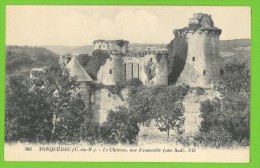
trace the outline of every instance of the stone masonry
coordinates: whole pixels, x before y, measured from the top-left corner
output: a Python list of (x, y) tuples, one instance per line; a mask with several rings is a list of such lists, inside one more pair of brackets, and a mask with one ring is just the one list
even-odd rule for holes
[[(114, 85), (132, 78), (138, 78), (143, 84), (148, 86), (155, 85), (166, 85), (171, 84), (180, 85), (184, 84), (194, 88), (199, 87), (208, 89), (212, 89), (215, 82), (219, 80), (223, 70), (223, 64), (222, 59), (219, 54), (219, 37), (222, 30), (214, 26), (214, 22), (209, 14), (196, 13), (189, 21), (188, 27), (173, 30), (175, 37), (165, 49), (157, 49), (153, 47), (149, 47), (145, 50), (141, 52), (135, 53), (128, 51), (128, 46), (129, 42), (125, 40), (96, 40), (93, 42), (94, 46), (94, 50), (99, 49), (107, 51), (110, 56), (99, 70), (97, 74), (97, 80), (93, 82), (105, 85)], [(105, 121), (109, 110), (114, 110), (119, 106), (127, 106), (126, 100), (127, 96), (127, 89), (122, 90), (123, 98), (111, 93), (107, 89), (103, 88), (96, 91), (91, 91), (85, 86), (80, 90), (84, 91), (82, 97), (88, 98), (88, 109), (92, 109), (93, 119), (101, 124)], [(184, 125), (193, 133), (198, 131), (200, 120), (198, 111), (200, 100), (192, 94), (188, 95), (184, 102), (186, 110), (185, 115), (188, 122)], [(80, 66), (77, 71), (71, 70), (73, 73), (80, 72), (82, 77), (81, 82), (88, 82), (92, 80), (75, 59), (72, 55), (60, 56), (59, 64), (74, 69), (76, 65)], [(192, 108), (192, 102), (196, 110)], [(210, 96), (211, 92), (206, 93)]]

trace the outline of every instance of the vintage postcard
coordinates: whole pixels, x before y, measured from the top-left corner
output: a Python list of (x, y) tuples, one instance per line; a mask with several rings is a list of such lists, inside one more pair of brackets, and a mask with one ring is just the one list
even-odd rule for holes
[(92, 162), (199, 162), (248, 163), (250, 158), (250, 69), (251, 35), (251, 7), (167, 6), (33, 6), (6, 5), (6, 72), (5, 115), (5, 143), (4, 156), (6, 161), (69, 161)]

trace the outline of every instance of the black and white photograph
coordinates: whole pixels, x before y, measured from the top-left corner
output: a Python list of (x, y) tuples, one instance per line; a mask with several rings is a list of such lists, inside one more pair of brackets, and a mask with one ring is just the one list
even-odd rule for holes
[(5, 135), (5, 161), (45, 161), (152, 162), (203, 162), (248, 163), (250, 158), (250, 63), (251, 41), (251, 7), (175, 6), (44, 6), (8, 5), (6, 9), (6, 52)]

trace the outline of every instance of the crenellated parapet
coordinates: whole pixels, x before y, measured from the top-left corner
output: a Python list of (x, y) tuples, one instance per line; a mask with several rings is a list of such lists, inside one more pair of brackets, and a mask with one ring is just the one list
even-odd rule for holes
[(173, 30), (174, 35), (177, 36), (185, 36), (190, 33), (192, 34), (196, 33), (196, 32), (200, 34), (200, 33), (204, 33), (219, 36), (222, 32), (222, 30), (216, 27), (214, 27), (214, 23), (211, 17), (211, 15), (200, 13), (198, 13), (193, 15), (193, 18), (189, 19), (189, 22), (188, 27), (185, 27), (181, 29), (177, 29)]
[(184, 27), (186, 28), (178, 29), (174, 29), (173, 32), (175, 36), (184, 36), (184, 37), (188, 34), (192, 34), (196, 33), (200, 34), (204, 33), (208, 35), (210, 35), (219, 36), (222, 32), (222, 30), (218, 28), (197, 28), (199, 29), (194, 28), (190, 28)]

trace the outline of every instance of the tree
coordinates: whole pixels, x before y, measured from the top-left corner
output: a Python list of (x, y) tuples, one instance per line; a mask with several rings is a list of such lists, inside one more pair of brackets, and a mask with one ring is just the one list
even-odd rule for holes
[(211, 100), (208, 100), (201, 102), (200, 111), (201, 111), (201, 115), (200, 115), (203, 120), (202, 119), (201, 124), (200, 131), (205, 132), (209, 131), (215, 125), (221, 125), (220, 120), (222, 120), (223, 119), (218, 120), (219, 118), (220, 117), (224, 115), (220, 115), (221, 111), (221, 104), (220, 99), (217, 98), (210, 101)]
[(5, 142), (18, 142), (16, 141), (24, 142), (34, 142), (32, 143), (41, 142), (48, 142), (51, 137), (51, 130), (53, 126), (52, 123), (52, 114), (46, 101), (47, 100), (43, 98), (47, 95), (41, 90), (37, 88), (37, 92), (29, 92), (29, 79), (26, 79), (26, 76), (22, 75), (11, 75), (7, 83), (6, 90), (6, 102), (5, 125)]
[(167, 133), (167, 138), (169, 138), (171, 128), (175, 130), (179, 133), (181, 133), (181, 129), (183, 125), (184, 121), (184, 117), (183, 116), (184, 112), (184, 108), (182, 103), (181, 102), (182, 96), (178, 95), (179, 89), (183, 89), (181, 87), (177, 88), (165, 87), (166, 88), (161, 88), (159, 92), (157, 91), (156, 97), (153, 106), (152, 110), (155, 118), (158, 125), (158, 129), (161, 131), (166, 131)]
[(83, 101), (73, 96), (73, 92), (78, 87), (78, 83), (76, 82), (76, 78), (71, 78), (67, 70), (65, 69), (61, 69), (58, 65), (56, 66), (45, 70), (45, 72), (39, 75), (39, 78), (28, 80), (24, 80), (24, 76), (20, 77), (16, 76), (11, 77), (8, 82), (6, 96), (6, 140), (16, 142), (16, 141), (29, 142), (48, 142), (52, 141), (57, 142), (74, 142), (80, 140), (80, 132), (81, 124), (83, 121), (83, 117), (85, 106)]
[(78, 61), (83, 67), (86, 66), (91, 57), (87, 54), (82, 54), (78, 55), (77, 59)]
[[(77, 99), (74, 95), (75, 91), (78, 87), (79, 83), (76, 81), (76, 77), (70, 77), (68, 70), (66, 68), (62, 69), (57, 65), (46, 70), (40, 78), (44, 83), (43, 87), (48, 96), (46, 97), (47, 101), (50, 106), (50, 110), (53, 112), (54, 120), (53, 118), (54, 127), (52, 130), (52, 141), (67, 142), (80, 142), (80, 137), (81, 131), (80, 129), (83, 122), (83, 116), (85, 112), (86, 114), (85, 108), (85, 104), (81, 99)], [(55, 95), (54, 93), (58, 93)]]
[(130, 87), (129, 92), (128, 100), (129, 110), (130, 110), (133, 117), (139, 123), (143, 123), (148, 120), (153, 118), (154, 115), (152, 113), (152, 103), (153, 105), (155, 95), (150, 91), (150, 89), (144, 86), (139, 86), (141, 87)]
[(184, 121), (183, 112), (184, 114), (184, 108), (182, 104), (183, 103), (177, 102), (179, 103), (175, 103), (173, 109), (165, 109), (161, 110), (161, 115), (159, 115), (156, 119), (156, 120), (158, 124), (158, 129), (161, 131), (166, 131), (167, 133), (167, 139), (168, 139), (170, 134), (170, 130), (173, 129), (177, 131), (178, 133), (182, 133), (182, 128)]
[(129, 109), (134, 119), (139, 123), (144, 123), (148, 120), (154, 119), (157, 123), (159, 130), (167, 132), (168, 138), (171, 129), (175, 129), (179, 133), (181, 133), (181, 128), (183, 124), (183, 118), (184, 108), (181, 101), (186, 94), (188, 89), (189, 88), (181, 86), (175, 87), (171, 86), (167, 86), (161, 85), (163, 86), (156, 86), (152, 87), (140, 86), (136, 88), (131, 91), (128, 99)]
[[(221, 94), (221, 99), (207, 100), (201, 103), (201, 118), (203, 119), (201, 123), (201, 134), (197, 138), (204, 141), (204, 143), (208, 144), (212, 143), (218, 146), (223, 146), (227, 144), (231, 141), (248, 145), (249, 141), (249, 137), (250, 131), (249, 132), (250, 108), (250, 75), (248, 70), (245, 64), (228, 64), (225, 68), (225, 73), (220, 82), (216, 87)], [(222, 137), (212, 135), (217, 132), (221, 135), (223, 135)], [(221, 142), (219, 139), (221, 138)]]
[(230, 94), (229, 96), (225, 96), (222, 100), (222, 107), (221, 111), (223, 111), (221, 114), (223, 118), (223, 122), (222, 124), (226, 131), (227, 130), (231, 135), (233, 140), (238, 141), (236, 142), (241, 142), (244, 140), (249, 140), (250, 130), (250, 102), (250, 98), (249, 94), (238, 93), (236, 94)]
[(131, 116), (131, 114), (129, 110), (124, 107), (117, 107), (119, 108), (115, 111), (110, 111), (107, 117), (107, 121), (104, 122), (102, 128), (101, 126), (100, 132), (102, 139), (107, 143), (117, 144), (118, 143), (127, 143), (132, 144), (137, 141), (137, 136), (139, 132), (139, 128), (136, 121)]
[(217, 86), (218, 91), (224, 95), (227, 95), (231, 93), (239, 93), (250, 94), (250, 72), (245, 63), (241, 64), (226, 64), (224, 74)]
[(91, 57), (88, 62), (86, 66), (85, 65), (86, 70), (93, 79), (96, 79), (97, 78), (97, 74), (101, 66), (105, 64), (107, 58), (109, 58), (109, 54), (106, 51), (98, 49), (96, 50), (94, 50)]
[(230, 116), (224, 108), (223, 110), (223, 101), (217, 98), (216, 98), (212, 100), (207, 100), (203, 102), (201, 102), (201, 118), (203, 118), (200, 129), (201, 132), (194, 138), (198, 141), (203, 145), (216, 147), (227, 146), (231, 145), (232, 140), (235, 140), (232, 135), (232, 131), (228, 130), (226, 125), (230, 125), (228, 124), (234, 121), (231, 120), (235, 120), (237, 119), (233, 117), (235, 116)]
[(250, 72), (248, 68), (245, 63), (240, 64), (227, 64), (225, 67), (225, 73), (222, 79), (217, 88), (222, 94), (222, 109), (225, 120), (223, 124), (226, 130), (231, 133), (232, 139), (241, 142), (244, 140), (249, 140), (249, 136), (250, 132), (249, 128), (250, 121), (249, 123), (250, 117)]

